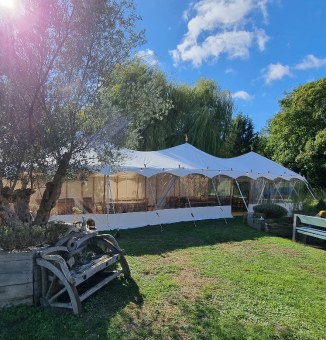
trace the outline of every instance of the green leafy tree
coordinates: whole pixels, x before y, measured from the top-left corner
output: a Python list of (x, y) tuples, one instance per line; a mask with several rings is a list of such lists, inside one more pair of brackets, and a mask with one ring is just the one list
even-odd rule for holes
[(221, 90), (215, 81), (203, 78), (198, 80), (192, 92), (193, 98), (191, 101), (193, 107), (189, 114), (190, 116), (187, 120), (187, 132), (191, 143), (197, 147), (211, 154), (219, 156), (224, 156), (226, 152), (226, 147), (225, 143), (227, 135), (232, 119), (232, 114), (234, 107), (232, 97), (229, 91)]
[(279, 162), (295, 171), (303, 173), (313, 185), (326, 188), (326, 142), (325, 138), (326, 132), (326, 77), (315, 82), (308, 83), (295, 89), (280, 101), (281, 110), (269, 123), (269, 135), (267, 143), (267, 150), (275, 161)]
[(142, 41), (142, 32), (135, 31), (135, 24), (139, 18), (135, 13), (132, 0), (123, 0), (118, 2), (111, 0), (55, 0), (51, 1), (35, 0), (25, 0), (14, 16), (4, 12), (0, 14), (0, 96), (7, 99), (0, 104), (0, 112), (2, 124), (0, 147), (1, 179), (7, 178), (20, 179), (29, 173), (26, 182), (33, 187), (33, 174), (46, 174), (48, 180), (36, 218), (36, 223), (46, 223), (61, 191), (61, 186), (66, 176), (87, 166), (87, 152), (96, 146), (99, 141), (106, 146), (109, 142), (102, 132), (109, 122), (110, 117), (90, 108), (93, 104), (99, 90), (105, 83), (116, 64), (128, 59), (133, 48)]
[(233, 106), (232, 98), (228, 91), (222, 91), (214, 81), (206, 79), (201, 79), (192, 87), (184, 84), (180, 85), (168, 82), (164, 74), (155, 66), (144, 64), (137, 58), (130, 63), (116, 66), (111, 83), (101, 92), (99, 109), (108, 113), (115, 107), (122, 120), (126, 117), (125, 123), (127, 127), (126, 134), (124, 135), (125, 145), (141, 150), (155, 150), (170, 147), (184, 142), (186, 134), (190, 142), (199, 148), (216, 155), (223, 155), (227, 133), (231, 121)]
[(116, 66), (110, 78), (109, 84), (102, 92), (100, 98), (100, 110), (107, 112), (111, 112), (114, 107), (126, 129), (122, 139), (127, 147), (143, 150), (151, 150), (164, 146), (165, 132), (167, 128), (165, 118), (172, 107), (172, 102), (169, 96), (169, 85), (164, 74), (154, 66), (143, 63), (137, 57), (129, 63)]
[(232, 120), (231, 126), (227, 135), (227, 139), (226, 144), (227, 146), (226, 151), (228, 157), (233, 157), (238, 156), (251, 151), (256, 143), (257, 135), (254, 131), (254, 127), (253, 122), (251, 118), (242, 114), (237, 114)]

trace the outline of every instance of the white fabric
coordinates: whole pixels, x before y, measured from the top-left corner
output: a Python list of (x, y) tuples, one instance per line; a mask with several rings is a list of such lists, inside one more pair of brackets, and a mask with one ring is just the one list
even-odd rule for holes
[[(213, 207), (205, 207), (187, 208), (169, 209), (145, 212), (138, 212), (104, 215), (106, 214), (84, 214), (82, 215), (86, 220), (90, 218), (94, 220), (97, 230), (101, 231), (113, 229), (124, 229), (135, 228), (150, 225), (168, 224), (171, 223), (189, 221), (213, 219), (226, 218), (232, 218), (231, 210), (231, 206), (215, 206)], [(58, 216), (52, 216), (49, 221), (62, 221), (68, 223), (74, 223), (74, 215), (60, 215)]]
[[(225, 175), (235, 179), (244, 176), (254, 179), (262, 177), (272, 180), (279, 178), (286, 180), (297, 179), (305, 181), (305, 178), (298, 174), (254, 152), (250, 152), (241, 156), (226, 159), (213, 156), (202, 151), (187, 143), (181, 145), (163, 150), (144, 152), (129, 150), (125, 149), (123, 152), (123, 159), (119, 171), (128, 172), (135, 172), (146, 177), (150, 177), (159, 173), (170, 173), (175, 175), (181, 177), (191, 174), (201, 174), (211, 178), (218, 175)], [(114, 173), (109, 165), (104, 165), (100, 172), (106, 175)]]

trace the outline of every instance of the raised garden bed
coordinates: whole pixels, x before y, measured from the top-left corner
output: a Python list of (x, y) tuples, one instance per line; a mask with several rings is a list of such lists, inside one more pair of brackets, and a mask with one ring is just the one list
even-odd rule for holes
[(272, 219), (265, 219), (263, 214), (252, 212), (244, 214), (244, 222), (248, 225), (258, 230), (265, 231), (272, 234), (283, 237), (292, 237), (293, 223), (291, 217), (284, 217)]
[(34, 249), (30, 251), (14, 252), (0, 251), (0, 308), (22, 304), (31, 305), (37, 303), (40, 295), (40, 289), (41, 285), (40, 276), (40, 271), (39, 267), (35, 265), (35, 260), (36, 252), (40, 249)]

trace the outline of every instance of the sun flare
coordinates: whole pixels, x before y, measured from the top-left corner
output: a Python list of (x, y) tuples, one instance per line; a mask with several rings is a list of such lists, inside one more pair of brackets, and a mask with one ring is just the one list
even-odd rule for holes
[(0, 12), (2, 7), (2, 9), (5, 9), (12, 11), (15, 11), (17, 7), (17, 0), (0, 0)]

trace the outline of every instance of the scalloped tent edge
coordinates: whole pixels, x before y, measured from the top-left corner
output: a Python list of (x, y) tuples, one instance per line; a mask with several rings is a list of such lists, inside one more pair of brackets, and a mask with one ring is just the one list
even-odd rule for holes
[(137, 151), (126, 149), (122, 150), (122, 161), (117, 170), (113, 171), (112, 167), (108, 164), (104, 165), (99, 172), (105, 175), (111, 175), (118, 172), (134, 172), (144, 176), (149, 177), (162, 173), (169, 173), (181, 177), (191, 174), (200, 174), (212, 178), (219, 175), (223, 175), (235, 179), (242, 177), (247, 177), (255, 180), (262, 177), (270, 180), (274, 180), (279, 178), (287, 181), (294, 180), (300, 180), (307, 183), (306, 178), (271, 160), (252, 151), (243, 155), (232, 158), (220, 158), (209, 154), (187, 143), (178, 146), (156, 151)]

